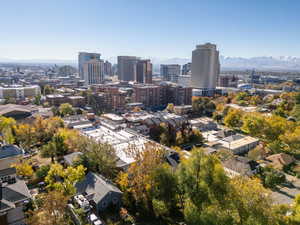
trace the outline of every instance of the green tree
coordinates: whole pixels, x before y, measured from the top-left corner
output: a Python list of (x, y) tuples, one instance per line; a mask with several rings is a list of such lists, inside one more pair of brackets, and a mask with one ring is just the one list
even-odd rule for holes
[(171, 214), (180, 214), (179, 207), (178, 203), (180, 199), (179, 195), (178, 182), (176, 175), (174, 171), (168, 164), (164, 163), (165, 164), (160, 165), (155, 169), (151, 175), (153, 180), (153, 185), (151, 188), (153, 208), (154, 208), (154, 213), (158, 216), (165, 217)]
[(52, 140), (47, 144), (42, 147), (42, 151), (41, 152), (43, 157), (50, 157), (53, 163), (55, 157), (58, 158), (66, 154), (68, 150), (68, 149), (64, 141), (64, 139), (62, 136), (58, 135), (54, 135), (52, 138)]
[(54, 88), (50, 87), (49, 85), (45, 85), (43, 88), (43, 92), (45, 96), (46, 95), (53, 94), (54, 92)]
[(13, 165), (16, 169), (17, 175), (29, 178), (33, 176), (34, 172), (32, 167), (29, 163), (28, 161), (23, 161), (25, 162), (20, 162)]
[(196, 97), (198, 98), (194, 98), (192, 102), (192, 108), (194, 113), (201, 116), (212, 116), (213, 112), (216, 110), (216, 106), (209, 98), (205, 97)]
[(283, 134), (279, 136), (279, 140), (283, 142), (281, 143), (284, 143), (282, 150), (284, 150), (290, 153), (295, 154), (299, 154), (300, 152), (300, 127), (298, 126), (293, 130), (285, 130), (287, 131)]
[(71, 104), (67, 103), (64, 103), (59, 106), (59, 111), (60, 115), (65, 116), (72, 115), (74, 114), (74, 110)]
[(274, 169), (270, 167), (265, 167), (267, 168), (263, 168), (260, 173), (261, 180), (263, 181), (263, 185), (268, 188), (276, 188), (276, 186), (281, 184), (285, 182), (286, 180), (284, 173), (281, 172)]
[(1, 116), (0, 117), (0, 131), (2, 135), (2, 140), (6, 142), (8, 144), (14, 144), (15, 140), (14, 132), (15, 130), (16, 122), (13, 118), (9, 118)]
[(263, 116), (262, 116), (258, 113), (250, 113), (243, 117), (243, 125), (241, 128), (242, 131), (251, 135), (251, 136), (262, 137), (265, 126), (265, 120)]
[(236, 177), (230, 181), (232, 189), (230, 196), (230, 200), (233, 205), (233, 209), (232, 213), (237, 213), (236, 224), (247, 225), (253, 225), (251, 224), (260, 225), (279, 225), (280, 220), (279, 219), (280, 215), (275, 213), (272, 200), (269, 192), (262, 186), (258, 180), (239, 177)]
[(204, 138), (202, 134), (199, 130), (195, 129), (193, 129), (190, 135), (189, 140), (190, 142), (199, 144), (203, 144), (204, 142)]
[(80, 165), (76, 167), (68, 167), (65, 169), (59, 164), (52, 164), (45, 179), (45, 181), (47, 184), (47, 188), (61, 192), (62, 192), (66, 195), (72, 195), (76, 193), (76, 190), (74, 186), (76, 183), (84, 178), (86, 168), (81, 165)]
[(176, 134), (176, 145), (182, 145), (184, 142), (184, 138), (181, 131), (178, 131)]
[(174, 111), (174, 104), (173, 103), (169, 103), (166, 108), (167, 111), (171, 113), (175, 112)]
[(227, 114), (224, 120), (225, 125), (231, 128), (237, 129), (242, 127), (243, 123), (242, 119), (243, 115), (243, 112), (241, 110), (235, 109), (230, 109)]
[(271, 142), (277, 140), (278, 140), (279, 136), (283, 134), (288, 130), (293, 130), (295, 126), (295, 123), (290, 121), (288, 121), (284, 118), (280, 117), (281, 116), (271, 115), (273, 116), (266, 117), (265, 120), (264, 134), (264, 138), (269, 142)]
[(117, 157), (114, 149), (111, 145), (102, 143), (95, 142), (90, 140), (90, 142), (86, 143), (86, 146), (84, 150), (83, 148), (83, 155), (79, 156), (78, 160), (76, 161), (75, 161), (74, 165), (82, 165), (88, 169), (90, 171), (98, 172), (99, 173), (106, 177), (110, 178), (114, 178), (116, 176), (117, 170), (116, 165)]
[(293, 212), (291, 216), (291, 220), (293, 225), (300, 224), (300, 194), (298, 194), (295, 199), (294, 201), (293, 208)]
[(162, 133), (160, 136), (160, 143), (163, 145), (170, 146), (170, 139), (168, 134), (166, 133)]
[(41, 105), (41, 95), (36, 95), (38, 96), (35, 96), (34, 100), (34, 104), (37, 105)]
[(36, 176), (40, 179), (44, 179), (47, 175), (50, 169), (50, 166), (48, 165), (42, 165), (36, 172)]
[[(138, 206), (136, 210), (142, 213), (149, 214), (149, 213), (153, 214), (153, 207), (152, 202), (153, 198), (152, 196), (153, 186), (155, 182), (152, 174), (159, 166), (163, 164), (164, 160), (164, 152), (160, 149), (156, 147), (151, 145), (146, 148), (144, 152), (138, 152), (135, 157), (136, 161), (132, 163), (126, 172), (121, 172), (118, 177), (117, 181), (121, 189), (124, 193), (127, 198), (125, 202), (129, 203), (129, 206)], [(160, 202), (156, 202), (157, 206), (161, 207)], [(164, 182), (157, 178), (156, 182)], [(155, 193), (157, 197), (161, 192)]]

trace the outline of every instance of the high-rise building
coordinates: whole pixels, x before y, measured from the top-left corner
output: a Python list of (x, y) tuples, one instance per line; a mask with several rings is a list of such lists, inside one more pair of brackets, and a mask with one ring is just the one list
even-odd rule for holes
[(192, 88), (190, 87), (183, 87), (179, 85), (175, 84), (177, 85), (168, 85), (166, 91), (166, 95), (167, 103), (172, 103), (175, 105), (188, 105), (192, 104)]
[(93, 59), (84, 64), (83, 67), (83, 75), (85, 83), (85, 85), (99, 84), (100, 83), (104, 80), (104, 64), (103, 60)]
[(182, 75), (178, 77), (178, 85), (185, 87), (191, 87), (191, 75)]
[(135, 81), (139, 83), (152, 83), (152, 64), (149, 59), (145, 60), (138, 60), (137, 63), (136, 74)]
[(168, 81), (174, 82), (177, 83), (178, 81), (178, 77), (180, 74), (180, 65), (176, 64), (169, 64), (165, 65), (163, 63), (160, 67), (160, 73), (163, 78), (163, 80)]
[(124, 81), (134, 81), (134, 80), (136, 76), (136, 66), (138, 59), (137, 57), (133, 56), (118, 56), (118, 79)]
[(219, 84), (217, 84), (221, 87), (232, 87), (236, 88), (238, 84), (238, 77), (234, 76), (236, 75), (230, 75), (230, 74), (228, 75), (224, 74), (219, 76)]
[(79, 75), (80, 79), (84, 79), (84, 75), (83, 70), (84, 70), (83, 66), (84, 64), (92, 59), (95, 59), (100, 60), (100, 58), (101, 54), (97, 53), (80, 52), (79, 51), (78, 60), (78, 67)]
[(191, 63), (186, 63), (188, 64), (184, 64), (182, 67), (182, 75), (187, 75), (191, 73)]
[(105, 61), (104, 64), (104, 76), (112, 76), (113, 74), (112, 69), (112, 65), (109, 61)]
[(142, 104), (146, 107), (156, 107), (161, 106), (163, 102), (162, 97), (163, 99), (162, 92), (162, 87), (157, 85), (150, 85), (138, 84), (133, 87), (133, 98), (134, 102), (144, 103)]
[(191, 83), (192, 87), (201, 89), (209, 95), (213, 94), (215, 90), (220, 70), (219, 55), (219, 51), (217, 51), (215, 44), (207, 43), (203, 45), (197, 45), (195, 50), (192, 53), (192, 65), (191, 69), (192, 73), (192, 78)]

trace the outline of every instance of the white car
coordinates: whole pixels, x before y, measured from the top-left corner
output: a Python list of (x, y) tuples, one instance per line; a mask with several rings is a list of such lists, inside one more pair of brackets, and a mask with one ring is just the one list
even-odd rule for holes
[(103, 225), (103, 224), (96, 215), (92, 213), (92, 214), (89, 215), (89, 221), (94, 225)]
[(94, 220), (93, 225), (103, 225), (103, 224), (99, 219), (95, 221)]
[(90, 206), (88, 200), (82, 195), (78, 195), (74, 197), (74, 198), (76, 202), (80, 207), (81, 208), (85, 211), (83, 212), (88, 212), (90, 210)]

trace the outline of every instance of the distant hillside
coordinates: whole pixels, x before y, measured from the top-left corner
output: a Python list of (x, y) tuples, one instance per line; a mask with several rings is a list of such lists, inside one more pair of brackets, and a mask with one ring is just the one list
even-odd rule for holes
[[(300, 71), (300, 58), (294, 57), (256, 57), (250, 58), (234, 57), (230, 57), (220, 56), (220, 60), (221, 66), (223, 70), (230, 69), (252, 69), (267, 70), (276, 71), (280, 70), (289, 71)], [(184, 64), (191, 61), (191, 59), (185, 58), (172, 58), (168, 59), (161, 59), (163, 60), (155, 59), (153, 60), (154, 64)]]
[[(220, 60), (221, 66), (223, 70), (234, 69), (242, 70), (243, 69), (256, 69), (260, 70), (281, 71), (300, 71), (300, 58), (288, 56), (276, 57), (255, 57), (249, 58), (220, 56)], [(0, 63), (13, 63), (36, 64), (64, 64), (76, 66), (78, 62), (75, 60), (37, 60), (39, 59), (33, 60), (16, 60), (0, 58)], [(150, 59), (154, 65), (155, 71), (159, 70), (159, 64), (179, 64), (181, 65), (191, 61), (191, 58), (158, 58), (154, 57)], [(117, 57), (111, 57), (107, 59), (113, 63), (117, 63)]]

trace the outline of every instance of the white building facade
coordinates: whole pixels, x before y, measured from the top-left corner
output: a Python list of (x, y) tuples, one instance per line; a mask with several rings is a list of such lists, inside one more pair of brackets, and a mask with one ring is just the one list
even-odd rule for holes
[(201, 89), (205, 91), (207, 95), (211, 95), (215, 91), (220, 71), (219, 55), (219, 51), (217, 51), (216, 44), (207, 43), (203, 45), (197, 45), (195, 50), (192, 53), (192, 64), (191, 69), (192, 73), (191, 84), (193, 88)]
[(104, 64), (103, 60), (92, 59), (84, 64), (84, 77), (85, 85), (100, 84), (104, 79)]

